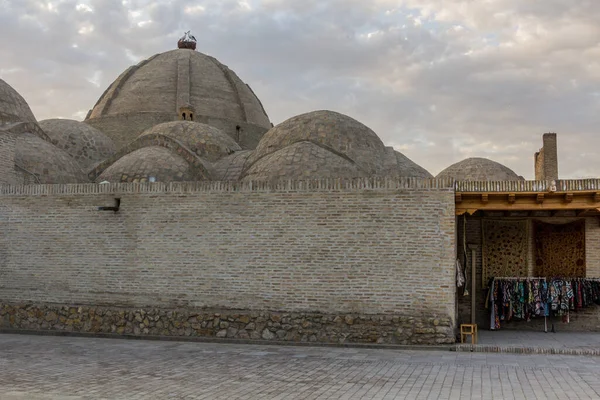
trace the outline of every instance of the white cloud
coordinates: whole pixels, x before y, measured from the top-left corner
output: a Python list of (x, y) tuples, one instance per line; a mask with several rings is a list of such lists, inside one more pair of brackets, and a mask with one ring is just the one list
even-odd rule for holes
[(82, 12), (93, 12), (93, 10), (89, 5), (81, 3), (80, 3), (75, 6), (76, 10)]
[(182, 33), (190, 29), (198, 39), (198, 50), (216, 57), (236, 71), (257, 93), (275, 124), (298, 113), (319, 109), (333, 109), (350, 115), (374, 129), (382, 139), (434, 173), (467, 156), (491, 157), (530, 179), (533, 175), (532, 156), (541, 144), (541, 133), (555, 130), (559, 135), (561, 176), (600, 176), (600, 160), (588, 151), (600, 145), (600, 136), (596, 132), (600, 110), (600, 8), (593, 2), (499, 0), (491, 1), (451, 0), (303, 0), (204, 0), (198, 4), (184, 0), (52, 0), (7, 0), (7, 6), (0, 8), (0, 76), (22, 93), (39, 119), (62, 115), (82, 117), (108, 85), (130, 65), (161, 51), (171, 50)]
[(192, 5), (194, 6), (189, 5), (184, 7), (184, 12), (187, 14), (193, 15), (197, 14), (201, 14), (205, 12), (205, 7), (201, 5)]

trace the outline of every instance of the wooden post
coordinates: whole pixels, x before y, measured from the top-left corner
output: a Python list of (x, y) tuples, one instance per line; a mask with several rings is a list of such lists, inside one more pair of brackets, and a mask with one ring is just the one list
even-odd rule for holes
[(477, 245), (468, 245), (468, 247), (471, 251), (471, 291), (472, 289), (471, 298), (471, 324), (476, 324), (476, 299), (477, 283), (476, 274), (476, 253)]

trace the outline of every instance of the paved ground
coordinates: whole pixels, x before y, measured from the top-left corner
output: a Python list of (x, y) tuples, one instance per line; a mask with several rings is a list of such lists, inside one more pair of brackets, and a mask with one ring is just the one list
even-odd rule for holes
[(506, 346), (539, 347), (537, 348), (572, 349), (600, 349), (600, 333), (596, 332), (569, 332), (563, 331), (555, 333), (539, 331), (512, 331), (508, 330), (488, 331), (483, 330), (479, 332), (479, 344), (483, 345)]
[(531, 355), (343, 348), (271, 346), (176, 342), (167, 342), (15, 335), (3, 334), (0, 338), (0, 400), (29, 400), (98, 398), (117, 399), (410, 399), (600, 399), (600, 357)]

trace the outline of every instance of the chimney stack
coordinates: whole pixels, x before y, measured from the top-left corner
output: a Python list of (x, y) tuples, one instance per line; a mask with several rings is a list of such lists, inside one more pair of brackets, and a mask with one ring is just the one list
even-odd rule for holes
[(543, 145), (539, 152), (536, 152), (534, 157), (535, 177), (536, 180), (543, 180), (547, 181), (558, 180), (558, 168), (557, 145), (557, 137), (556, 133), (545, 133), (543, 136)]

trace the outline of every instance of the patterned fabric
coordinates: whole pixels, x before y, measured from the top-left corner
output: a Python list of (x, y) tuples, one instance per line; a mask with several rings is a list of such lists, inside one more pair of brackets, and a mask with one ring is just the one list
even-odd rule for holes
[(482, 254), (483, 262), (482, 281), (484, 288), (490, 277), (499, 276), (504, 276), (519, 277), (528, 275), (527, 264), (527, 221), (523, 220), (492, 220), (484, 219), (482, 228), (483, 230), (483, 245)]
[(547, 281), (543, 278), (520, 278), (516, 279), (504, 278), (496, 278), (491, 280), (491, 285), (488, 292), (488, 301), (490, 313), (490, 326), (492, 330), (500, 329), (502, 325), (514, 320), (523, 320), (528, 321), (535, 317), (557, 316), (563, 318), (563, 322), (569, 323), (571, 311), (577, 311), (596, 304), (600, 304), (600, 279), (575, 278), (571, 279), (554, 279)]
[(565, 224), (552, 224), (535, 221), (534, 227), (535, 231), (536, 256), (535, 261), (535, 270), (534, 275), (551, 278), (552, 277), (586, 277), (585, 249), (585, 219), (571, 223)]

